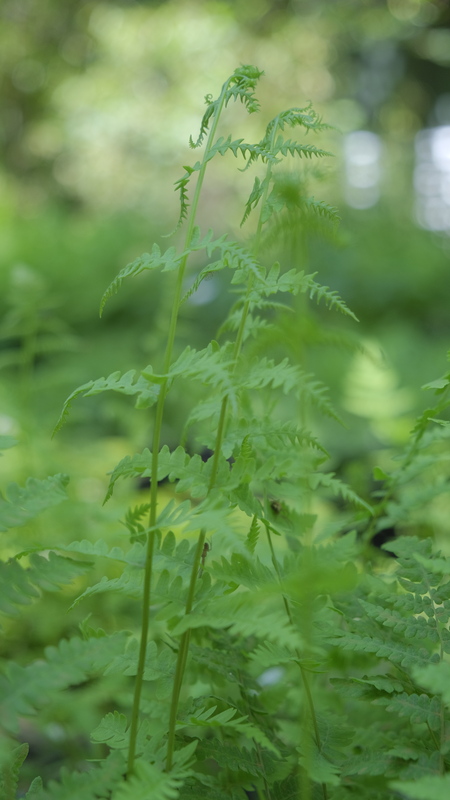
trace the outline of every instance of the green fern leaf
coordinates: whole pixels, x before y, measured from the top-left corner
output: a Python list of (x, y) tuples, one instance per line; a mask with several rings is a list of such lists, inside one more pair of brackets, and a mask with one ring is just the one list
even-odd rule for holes
[[(152, 690), (158, 698), (167, 696), (170, 692), (173, 682), (176, 663), (176, 656), (173, 651), (166, 647), (159, 651), (155, 642), (148, 642), (144, 674), (144, 680), (150, 682), (158, 682), (157, 688)], [(115, 656), (106, 670), (104, 674), (121, 674), (129, 676), (136, 676), (139, 652), (139, 643), (135, 638), (131, 638), (128, 643), (124, 652)], [(119, 730), (124, 732), (126, 727), (123, 723), (122, 716), (120, 714)], [(112, 719), (112, 715), (108, 715), (108, 725), (112, 722), (117, 730), (116, 718)], [(155, 592), (156, 600), (161, 592), (161, 585)]]
[(231, 635), (254, 636), (270, 641), (285, 647), (301, 647), (302, 643), (297, 631), (291, 626), (283, 609), (277, 610), (268, 607), (267, 598), (258, 592), (243, 592), (210, 599), (206, 608), (201, 598), (190, 615), (185, 615), (175, 627), (171, 633), (175, 636), (181, 635), (185, 630), (205, 627), (215, 629), (228, 628)]
[(389, 783), (390, 788), (399, 793), (407, 800), (447, 800), (450, 795), (450, 775), (442, 775), (424, 776), (418, 777), (413, 780), (396, 780)]
[(62, 550), (68, 552), (76, 552), (84, 555), (100, 557), (129, 564), (133, 566), (143, 566), (145, 559), (145, 552), (141, 543), (134, 543), (128, 552), (117, 546), (110, 548), (106, 542), (102, 539), (98, 540), (97, 542), (93, 543), (85, 539), (85, 540), (72, 542), (66, 545), (58, 545), (58, 550)]
[(125, 715), (115, 711), (107, 714), (91, 734), (91, 740), (98, 743), (104, 743), (113, 749), (123, 749), (128, 746), (129, 736), (127, 729), (127, 719)]
[(219, 580), (229, 583), (245, 586), (250, 589), (256, 589), (265, 584), (273, 584), (275, 579), (271, 570), (260, 561), (256, 556), (251, 559), (247, 558), (242, 554), (233, 553), (230, 562), (222, 555), (220, 563), (214, 561), (211, 570), (212, 575)]
[(245, 545), (251, 554), (254, 554), (259, 537), (260, 529), (257, 516), (255, 514), (252, 518), (252, 522), (248, 533), (246, 538)]
[(309, 482), (312, 489), (315, 490), (320, 486), (331, 489), (334, 494), (341, 497), (348, 502), (366, 510), (372, 513), (373, 511), (372, 507), (355, 493), (352, 489), (338, 479), (335, 478), (333, 473), (322, 473), (316, 472), (310, 476)]
[(307, 757), (300, 755), (299, 759), (299, 763), (303, 766), (311, 780), (319, 784), (328, 784), (337, 787), (340, 783), (340, 768), (336, 765), (332, 763), (327, 759), (316, 749), (312, 755)]
[(313, 276), (307, 276), (307, 284), (310, 298), (312, 299), (316, 298), (318, 304), (322, 299), (328, 308), (336, 308), (344, 314), (351, 317), (356, 321), (358, 320), (354, 313), (349, 309), (345, 303), (340, 297), (337, 292), (330, 290), (329, 287), (322, 286), (313, 280)]
[(135, 764), (133, 774), (113, 793), (112, 800), (159, 800), (176, 800), (179, 795), (179, 791), (185, 779), (190, 776), (191, 771), (183, 765), (178, 769), (175, 764), (171, 772), (167, 773), (155, 763), (149, 763), (140, 758)]
[(241, 220), (240, 225), (242, 227), (248, 218), (252, 210), (256, 208), (264, 193), (265, 188), (267, 183), (267, 178), (262, 181), (257, 177), (255, 177), (253, 187), (246, 204), (244, 214)]
[(29, 797), (33, 800), (77, 800), (81, 798), (85, 800), (106, 800), (111, 797), (111, 793), (121, 782), (126, 767), (123, 754), (118, 751), (113, 751), (108, 756), (99, 766), (93, 766), (88, 771), (76, 772), (69, 772), (66, 768), (62, 769), (59, 781), (51, 780), (46, 788)]
[(229, 370), (234, 361), (226, 357), (226, 351), (220, 350), (214, 343), (210, 343), (205, 349), (198, 351), (188, 346), (170, 368), (168, 372), (163, 375), (156, 375), (146, 369), (141, 373), (148, 381), (159, 383), (165, 380), (181, 377), (192, 380), (199, 380), (202, 384), (220, 388), (224, 393), (231, 394), (232, 386), (229, 375)]
[(214, 707), (201, 711), (194, 716), (189, 717), (188, 723), (195, 726), (210, 728), (230, 728), (250, 740), (257, 743), (271, 752), (278, 757), (280, 757), (279, 751), (271, 741), (267, 737), (260, 728), (249, 722), (247, 716), (236, 717), (237, 708), (229, 708), (213, 716), (216, 706)]
[(271, 152), (275, 155), (279, 153), (286, 157), (288, 155), (310, 158), (313, 156), (320, 157), (330, 157), (334, 156), (331, 152), (323, 150), (312, 145), (306, 145), (290, 140), (285, 140), (280, 135), (277, 140)]
[(395, 694), (392, 698), (378, 698), (374, 703), (385, 707), (387, 711), (398, 714), (401, 717), (406, 717), (410, 720), (412, 724), (427, 724), (431, 730), (436, 731), (440, 730), (442, 713), (441, 702), (438, 697), (430, 697), (425, 694), (418, 695), (414, 693), (410, 694), (403, 692), (399, 694)]
[(42, 800), (43, 794), (43, 785), (41, 777), (36, 777), (32, 782), (28, 791), (25, 796), (25, 800)]
[(417, 683), (431, 693), (440, 695), (445, 704), (450, 705), (450, 665), (446, 660), (439, 663), (433, 664), (423, 667), (414, 667), (412, 670), (412, 676)]
[(19, 779), (20, 769), (28, 754), (29, 748), (28, 744), (24, 743), (13, 749), (6, 763), (2, 763), (0, 770), (0, 795), (3, 800), (15, 800)]
[(222, 742), (216, 738), (210, 739), (202, 739), (197, 750), (197, 757), (199, 760), (214, 759), (221, 767), (234, 772), (244, 772), (255, 777), (261, 775), (261, 760), (257, 751), (253, 749), (249, 751), (241, 748), (228, 741)]
[[(135, 404), (136, 408), (147, 408), (153, 405), (157, 401), (159, 393), (159, 387), (149, 383), (140, 373), (135, 380), (136, 370), (130, 370), (122, 375), (119, 371), (114, 372), (106, 378), (103, 377), (96, 380), (87, 382), (73, 391), (65, 401), (60, 417), (54, 429), (52, 436), (60, 429), (67, 419), (70, 407), (74, 399), (80, 395), (85, 397), (92, 396), (108, 391), (113, 391), (127, 395), (138, 395)], [(152, 369), (148, 366), (147, 370)]]
[(0, 612), (12, 616), (17, 616), (16, 606), (28, 604), (40, 597), (39, 589), (46, 591), (57, 591), (63, 586), (70, 584), (75, 578), (91, 569), (92, 564), (61, 557), (53, 552), (49, 552), (48, 558), (35, 553), (31, 554), (29, 567), (25, 568), (20, 565), (17, 559), (10, 559), (7, 563), (0, 562)]
[[(361, 599), (360, 603), (366, 614), (370, 617), (380, 622), (385, 626), (392, 629), (395, 634), (399, 633), (405, 636), (406, 640), (415, 639), (423, 640), (428, 639), (435, 643), (439, 641), (439, 636), (434, 619), (426, 619), (422, 617), (410, 616), (405, 617), (397, 609), (382, 608), (374, 604)], [(404, 598), (400, 598), (400, 602), (404, 600)]]
[(342, 776), (382, 776), (387, 773), (393, 762), (393, 758), (385, 752), (381, 751), (365, 751), (355, 755), (346, 760), (342, 766)]
[(46, 509), (58, 504), (68, 498), (65, 490), (70, 478), (66, 475), (58, 474), (42, 480), (32, 478), (28, 479), (24, 488), (13, 483), (8, 486), (6, 499), (0, 497), (0, 531), (5, 531), (14, 527), (20, 527)]
[(91, 676), (104, 670), (116, 654), (123, 651), (126, 638), (125, 631), (100, 638), (94, 638), (84, 641), (76, 637), (69, 640), (62, 640), (57, 647), (48, 647), (45, 651), (45, 660), (41, 659), (25, 667), (10, 662), (4, 675), (0, 676), (0, 693), (3, 697), (2, 708), (2, 723), (7, 730), (17, 732), (20, 716), (34, 714), (36, 709), (41, 708), (55, 696), (55, 692), (84, 682)]
[(440, 657), (436, 654), (433, 655), (423, 648), (412, 647), (405, 643), (399, 640), (391, 641), (378, 636), (359, 635), (355, 633), (346, 632), (329, 639), (330, 643), (347, 650), (350, 650), (362, 653), (365, 652), (374, 653), (377, 657), (389, 660), (407, 669), (417, 666), (427, 666), (428, 664), (435, 663)]
[(323, 123), (317, 112), (313, 109), (311, 102), (306, 107), (302, 108), (294, 107), (286, 110), (277, 115), (267, 126), (266, 139), (268, 139), (274, 125), (282, 131), (286, 126), (291, 127), (302, 126), (308, 131), (320, 132), (320, 131), (332, 129), (330, 125)]
[(170, 271), (176, 269), (182, 256), (176, 254), (176, 247), (170, 247), (165, 253), (161, 253), (159, 246), (155, 243), (153, 246), (151, 254), (145, 253), (121, 270), (108, 287), (102, 297), (100, 305), (100, 316), (102, 316), (103, 310), (107, 301), (112, 295), (117, 293), (125, 278), (137, 275), (144, 271), (163, 268), (163, 271)]

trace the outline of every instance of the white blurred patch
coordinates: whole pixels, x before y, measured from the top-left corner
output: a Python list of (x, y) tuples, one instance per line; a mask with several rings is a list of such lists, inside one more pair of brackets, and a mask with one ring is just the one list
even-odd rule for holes
[(262, 673), (258, 679), (259, 686), (263, 687), (271, 686), (277, 684), (281, 680), (284, 675), (285, 670), (280, 667), (273, 667), (266, 670)]
[(382, 144), (379, 136), (372, 132), (362, 130), (350, 132), (345, 138), (344, 145), (345, 177), (345, 197), (347, 204), (354, 208), (361, 209), (369, 208), (378, 202), (380, 194)]
[(437, 127), (422, 130), (416, 135), (415, 146), (416, 163), (414, 173), (415, 203), (415, 216), (420, 226), (431, 231), (450, 233), (450, 125), (441, 125)]

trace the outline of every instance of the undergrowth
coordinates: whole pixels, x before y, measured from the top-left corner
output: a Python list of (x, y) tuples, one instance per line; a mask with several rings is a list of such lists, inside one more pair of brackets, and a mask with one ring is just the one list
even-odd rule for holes
[[(104, 628), (95, 628), (86, 616), (79, 635), (63, 639), (30, 664), (4, 662), (1, 677), (1, 798), (37, 800), (145, 800), (255, 798), (260, 800), (380, 798), (443, 800), (449, 795), (448, 756), (450, 560), (433, 549), (431, 539), (404, 535), (388, 545), (395, 557), (373, 569), (357, 530), (366, 519), (366, 538), (387, 526), (406, 524), (422, 487), (421, 504), (447, 491), (450, 373), (429, 386), (437, 400), (418, 420), (409, 444), (391, 473), (377, 469), (384, 486), (370, 504), (325, 468), (329, 455), (318, 437), (315, 421), (325, 414), (340, 422), (325, 386), (293, 359), (285, 338), (295, 342), (300, 314), (307, 314), (307, 299), (354, 318), (339, 295), (303, 271), (294, 247), (283, 265), (276, 260), (291, 229), (336, 225), (336, 209), (305, 193), (306, 179), (295, 183), (283, 166), (286, 159), (325, 159), (330, 153), (294, 136), (320, 134), (326, 127), (310, 105), (281, 112), (267, 126), (262, 139), (254, 144), (217, 133), (228, 104), (238, 100), (249, 114), (260, 111), (254, 91), (262, 73), (248, 65), (233, 72), (216, 99), (208, 95), (198, 138), (189, 144), (204, 155), (179, 178), (181, 245), (162, 249), (157, 245), (123, 269), (108, 287), (101, 302), (101, 312), (126, 278), (149, 272), (167, 273), (173, 299), (166, 340), (155, 355), (155, 366), (94, 379), (77, 388), (67, 399), (57, 429), (65, 420), (74, 399), (113, 391), (134, 397), (137, 409), (153, 409), (151, 448), (125, 457), (112, 471), (105, 501), (111, 499), (118, 481), (150, 478), (150, 498), (125, 513), (126, 544), (121, 547), (99, 540), (62, 538), (57, 548), (22, 551), (1, 565), (0, 612), (13, 617), (48, 592), (59, 593), (92, 570), (92, 562), (104, 564), (104, 576), (78, 594), (73, 607), (112, 592), (133, 608), (133, 630), (116, 630), (106, 616)], [(46, 780), (29, 774), (24, 720), (39, 718), (46, 708), (68, 705), (71, 689), (93, 686), (99, 695), (97, 721), (77, 761)], [(233, 154), (243, 170), (259, 170), (242, 214), (242, 225), (254, 224), (246, 242), (235, 241), (227, 231), (201, 231), (198, 226), (199, 203), (209, 162)], [(213, 279), (226, 271), (233, 303), (214, 340), (201, 350), (180, 346), (177, 330), (180, 310), (206, 279)], [(13, 530), (64, 498), (68, 477), (56, 475), (40, 481), (30, 478), (24, 487), (11, 486), (0, 502), (0, 530)], [(173, 449), (161, 440), (168, 396), (174, 386), (187, 398), (183, 440)], [(353, 510), (350, 531), (347, 517), (323, 524), (321, 516), (334, 495)], [(157, 485), (167, 478), (173, 488), (172, 498), (164, 505)], [(2, 450), (15, 445), (14, 439), (1, 437)], [(80, 703), (92, 701), (93, 693), (80, 693)]]

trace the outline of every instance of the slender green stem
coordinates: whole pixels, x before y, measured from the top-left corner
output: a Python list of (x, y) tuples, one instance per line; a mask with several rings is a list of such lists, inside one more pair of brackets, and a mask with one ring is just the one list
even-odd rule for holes
[[(161, 383), (156, 412), (152, 448), (152, 469), (149, 520), (142, 604), (141, 635), (131, 721), (127, 772), (128, 776), (133, 771), (136, 749), (140, 703), (144, 674), (148, 635), (152, 569), (157, 511), (158, 476), (158, 462), (165, 401), (169, 387), (167, 379)], [(200, 196), (210, 151), (214, 141), (220, 115), (223, 108), (229, 83), (229, 79), (223, 86), (199, 173), (192, 201), (186, 234), (184, 250), (188, 251), (192, 239)], [(163, 367), (165, 374), (169, 371), (173, 353), (184, 276), (189, 254), (187, 251), (179, 266), (175, 288)]]

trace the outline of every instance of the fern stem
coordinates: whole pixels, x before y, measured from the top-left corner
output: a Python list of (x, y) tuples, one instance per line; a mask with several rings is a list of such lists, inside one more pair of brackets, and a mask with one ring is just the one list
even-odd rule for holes
[[(135, 757), (140, 705), (144, 673), (149, 625), (149, 613), (151, 589), (151, 582), (157, 510), (158, 481), (157, 480), (160, 443), (166, 396), (168, 391), (168, 381), (164, 380), (161, 385), (156, 411), (152, 448), (152, 463), (149, 526), (150, 530), (147, 537), (147, 544), (142, 605), (141, 636), (131, 722), (127, 772), (128, 776), (133, 770)], [(221, 112), (223, 108), (230, 79), (223, 85), (198, 177), (191, 206), (185, 240), (184, 250), (188, 251), (192, 239), (200, 196), (210, 152), (215, 136)], [(164, 372), (168, 372), (172, 359), (182, 291), (183, 281), (189, 255), (187, 251), (179, 266), (175, 288), (163, 367)]]

